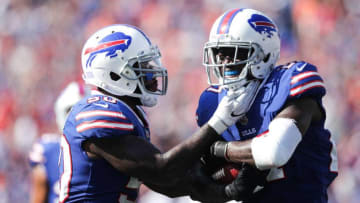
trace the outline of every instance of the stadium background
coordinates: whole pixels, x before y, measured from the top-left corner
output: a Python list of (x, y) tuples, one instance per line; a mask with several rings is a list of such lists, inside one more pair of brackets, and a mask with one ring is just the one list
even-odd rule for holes
[[(339, 176), (329, 190), (329, 202), (347, 203), (360, 201), (360, 45), (360, 5), (357, 0), (236, 0), (219, 1), (215, 0), (131, 0), (100, 1), (96, 0), (65, 0), (61, 1), (49, 0), (1, 0), (0, 7), (0, 203), (8, 203), (27, 202), (29, 198), (29, 170), (27, 154), (34, 139), (44, 133), (57, 131), (55, 123), (53, 108), (54, 101), (62, 88), (72, 80), (81, 80), (80, 56), (82, 45), (92, 32), (104, 26), (116, 23), (123, 23), (136, 25), (149, 35), (153, 43), (158, 45), (163, 55), (163, 64), (167, 67), (169, 74), (169, 90), (167, 95), (161, 98), (158, 106), (148, 110), (150, 117), (153, 142), (162, 149), (166, 150), (196, 131), (195, 111), (200, 93), (207, 87), (205, 70), (202, 64), (202, 53), (212, 22), (222, 13), (228, 9), (246, 7), (261, 10), (274, 19), (279, 26), (282, 39), (282, 46), (280, 63), (296, 60), (305, 60), (316, 65), (324, 79), (328, 91), (324, 102), (327, 109), (327, 126), (332, 132), (338, 148), (339, 162)], [(146, 194), (147, 189), (142, 189), (142, 194)]]

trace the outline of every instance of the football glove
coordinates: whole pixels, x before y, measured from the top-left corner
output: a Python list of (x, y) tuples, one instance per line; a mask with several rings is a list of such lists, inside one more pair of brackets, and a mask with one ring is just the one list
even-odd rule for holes
[(250, 108), (255, 98), (260, 82), (257, 80), (251, 80), (247, 85), (240, 88), (234, 91), (232, 89), (228, 91), (226, 96), (224, 96), (213, 115), (208, 122), (208, 123), (219, 135), (223, 133), (228, 127), (236, 123), (239, 119), (243, 117)]
[(230, 198), (238, 201), (242, 201), (250, 198), (254, 191), (257, 186), (264, 186), (266, 182), (266, 176), (268, 175), (269, 171), (270, 170), (262, 171), (261, 171), (254, 167), (248, 164), (244, 163), (243, 163), (241, 168), (239, 171), (238, 175), (234, 181), (230, 184), (225, 187), (225, 190), (226, 196)]

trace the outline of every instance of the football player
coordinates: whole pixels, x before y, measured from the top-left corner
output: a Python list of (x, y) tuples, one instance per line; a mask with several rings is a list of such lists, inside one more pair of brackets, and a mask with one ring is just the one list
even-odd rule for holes
[[(237, 92), (230, 93), (223, 98), (214, 114), (207, 123), (189, 139), (165, 153), (161, 153), (150, 141), (150, 133), (147, 117), (142, 106), (151, 107), (157, 104), (157, 96), (165, 94), (167, 89), (167, 72), (160, 62), (161, 55), (159, 50), (141, 30), (133, 26), (120, 24), (106, 27), (94, 33), (86, 42), (82, 51), (82, 58), (83, 78), (87, 84), (97, 87), (98, 92), (83, 99), (74, 106), (65, 123), (64, 131), (61, 141), (60, 174), (60, 202), (136, 202), (139, 187), (142, 182), (156, 191), (173, 197), (183, 195), (192, 195), (195, 199), (205, 200), (213, 195), (213, 201), (228, 199), (225, 195), (224, 186), (211, 184), (196, 169), (196, 163), (202, 154), (209, 149), (211, 145), (227, 127), (235, 123), (242, 113), (237, 110), (238, 104), (244, 102)], [(195, 173), (188, 173), (191, 168)]]
[[(251, 9), (232, 9), (221, 15), (212, 26), (209, 39), (204, 48), (204, 63), (207, 71), (209, 83), (213, 85), (220, 85), (220, 89), (213, 86), (209, 88), (202, 94), (197, 111), (198, 122), (200, 126), (209, 119), (225, 92), (237, 91), (246, 88), (252, 82), (257, 81), (256, 93), (247, 95), (251, 105), (244, 105), (242, 111), (246, 113), (243, 118), (221, 135), (225, 141), (218, 141), (211, 148), (211, 153), (217, 157), (221, 157), (229, 162), (241, 164), (246, 163), (265, 176), (263, 187), (243, 202), (327, 202), (327, 188), (337, 175), (337, 157), (334, 143), (331, 138), (331, 134), (324, 126), (326, 115), (322, 100), (326, 92), (323, 80), (319, 74), (315, 65), (302, 61), (294, 61), (284, 65), (276, 65), (280, 51), (280, 41), (278, 28), (272, 20), (261, 12)], [(245, 200), (240, 194), (246, 185), (242, 179), (246, 176), (238, 176), (238, 179), (226, 187), (226, 193), (238, 200)], [(249, 184), (252, 189), (247, 191), (253, 191), (255, 185)]]
[[(60, 148), (60, 135), (53, 133), (46, 133), (41, 136), (38, 141), (34, 143), (33, 147), (29, 155), (30, 164), (32, 168), (31, 173), (32, 179), (31, 203), (58, 203), (59, 187), (59, 173), (58, 164)], [(62, 132), (66, 117), (72, 106), (81, 99), (86, 91), (82, 84), (75, 82), (71, 82), (61, 93), (55, 102), (54, 109), (56, 117), (56, 121), (59, 131)]]

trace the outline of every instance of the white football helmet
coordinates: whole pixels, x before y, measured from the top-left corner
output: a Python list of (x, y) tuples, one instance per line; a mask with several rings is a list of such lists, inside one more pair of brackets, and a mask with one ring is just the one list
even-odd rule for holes
[(238, 88), (247, 84), (252, 79), (257, 79), (261, 80), (267, 77), (275, 66), (275, 64), (279, 58), (280, 50), (280, 39), (278, 29), (275, 23), (269, 17), (258, 11), (251, 9), (234, 9), (226, 12), (219, 17), (212, 26), (209, 39), (204, 48), (203, 63), (206, 67), (209, 84), (226, 85), (230, 86), (234, 85)]
[(120, 24), (106, 27), (96, 32), (88, 39), (83, 48), (82, 53), (82, 58), (83, 78), (86, 83), (94, 85), (103, 89), (112, 94), (120, 96), (128, 96), (140, 98), (140, 100), (144, 106), (154, 106), (157, 102), (157, 96), (166, 94), (167, 86), (167, 71), (162, 65), (160, 60), (161, 56), (159, 49), (151, 43), (148, 37), (139, 29), (133, 26)]
[(72, 107), (74, 105), (79, 101), (85, 96), (90, 94), (90, 90), (82, 84), (75, 82), (70, 82), (62, 91), (56, 100), (54, 107), (55, 114), (56, 118), (56, 122), (59, 130), (62, 131), (63, 128), (68, 114)]

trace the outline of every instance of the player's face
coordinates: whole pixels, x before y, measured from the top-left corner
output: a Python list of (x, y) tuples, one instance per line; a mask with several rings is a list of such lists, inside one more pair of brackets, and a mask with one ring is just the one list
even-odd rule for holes
[[(218, 49), (214, 49), (213, 51), (216, 57), (216, 63), (218, 64), (222, 64), (227, 65), (224, 70), (219, 71), (225, 74), (225, 77), (237, 77), (241, 72), (244, 67), (245, 67), (246, 63), (240, 63), (239, 65), (239, 62), (247, 60), (249, 56), (249, 49), (243, 48), (238, 48), (236, 51), (236, 48), (232, 47), (222, 47)], [(238, 65), (230, 65), (236, 63)]]
[(158, 83), (156, 75), (152, 70), (156, 69), (156, 66), (154, 65), (150, 62), (143, 62), (140, 64), (142, 69), (142, 73), (145, 75), (141, 77), (141, 79), (143, 82), (146, 89), (152, 92), (156, 92), (158, 89)]

